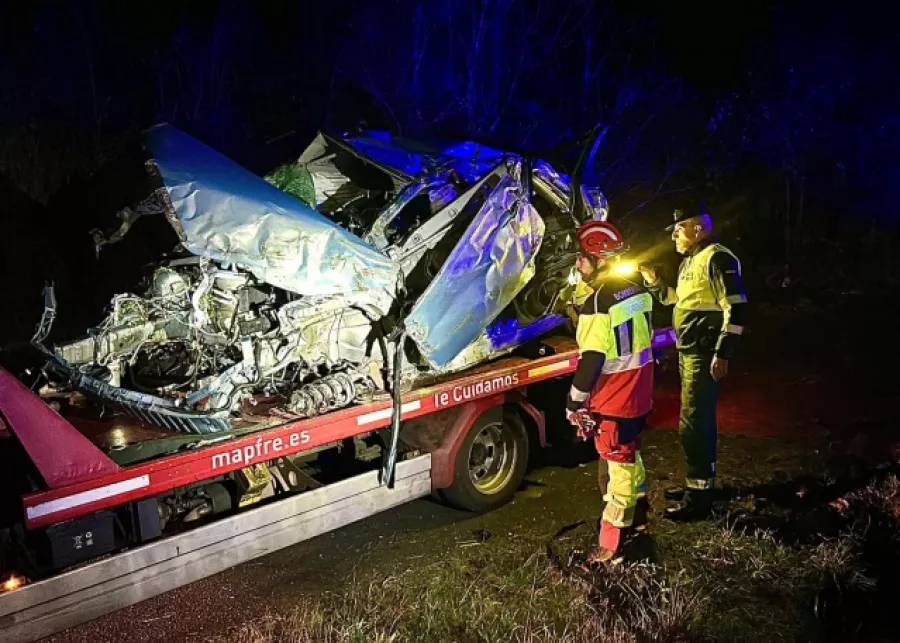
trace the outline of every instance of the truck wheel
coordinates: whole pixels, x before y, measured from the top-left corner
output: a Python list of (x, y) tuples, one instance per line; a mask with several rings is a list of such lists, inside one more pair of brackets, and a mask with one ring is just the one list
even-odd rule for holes
[(456, 454), (454, 466), (454, 482), (449, 488), (442, 490), (442, 496), (448, 503), (465, 510), (480, 513), (495, 509), (509, 502), (523, 481), (528, 459), (528, 435), (522, 420), (516, 414), (498, 407), (483, 413), (473, 424)]

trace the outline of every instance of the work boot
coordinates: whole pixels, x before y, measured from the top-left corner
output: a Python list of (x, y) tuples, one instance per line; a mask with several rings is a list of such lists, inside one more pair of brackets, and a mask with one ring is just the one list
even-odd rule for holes
[(636, 533), (644, 533), (649, 527), (649, 521), (650, 507), (648, 499), (645, 497), (639, 497), (634, 510), (634, 516), (632, 526), (632, 530)]
[(664, 496), (667, 501), (680, 501), (683, 499), (685, 492), (685, 487), (674, 487), (664, 490)]
[(620, 561), (623, 556), (618, 550), (607, 549), (601, 545), (597, 545), (587, 556), (587, 562), (591, 564), (599, 564), (614, 563)]
[(665, 517), (676, 522), (691, 522), (704, 520), (710, 517), (712, 510), (712, 494), (710, 490), (692, 490), (685, 490), (684, 498), (681, 502), (672, 507), (668, 507), (665, 511)]
[(606, 521), (601, 517), (597, 520), (598, 536), (598, 543), (583, 559), (582, 568), (591, 572), (590, 565), (605, 564), (623, 559), (620, 550), (620, 545), (627, 535), (630, 528), (626, 529), (618, 528)]

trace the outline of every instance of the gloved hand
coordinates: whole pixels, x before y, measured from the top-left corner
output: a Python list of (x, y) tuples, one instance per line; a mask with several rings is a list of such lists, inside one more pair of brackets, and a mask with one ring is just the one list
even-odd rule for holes
[(577, 430), (577, 437), (581, 440), (586, 440), (592, 437), (596, 434), (597, 424), (586, 409), (580, 409), (577, 411), (572, 411), (566, 408), (566, 418)]
[(646, 285), (650, 286), (654, 286), (658, 282), (659, 278), (658, 274), (655, 268), (647, 265), (640, 265), (638, 269), (643, 278)]

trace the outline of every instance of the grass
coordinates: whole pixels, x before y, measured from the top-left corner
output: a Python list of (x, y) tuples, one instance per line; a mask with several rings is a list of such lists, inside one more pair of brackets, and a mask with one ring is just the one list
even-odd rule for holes
[(588, 641), (677, 643), (691, 641), (691, 624), (699, 615), (702, 598), (688, 586), (678, 581), (672, 584), (661, 568), (643, 562), (614, 567), (601, 574), (585, 574), (576, 581), (571, 575), (558, 573), (544, 556), (534, 554), (522, 565), (503, 574), (469, 572), (458, 577), (457, 560), (428, 569), (430, 575), (409, 574), (363, 585), (355, 584), (344, 594), (327, 596), (314, 603), (299, 607), (286, 618), (271, 614), (244, 629), (239, 638), (247, 643), (273, 643), (427, 641), (548, 643)]
[(631, 562), (587, 572), (577, 567), (561, 569), (537, 552), (517, 565), (483, 565), (481, 557), (466, 559), (453, 558), (429, 568), (367, 583), (354, 582), (345, 593), (329, 595), (299, 607), (289, 616), (270, 615), (246, 628), (238, 639), (247, 643), (274, 643), (426, 641), (487, 642), (513, 641), (523, 643), (599, 641), (615, 643), (682, 643), (711, 640), (748, 641), (793, 641), (815, 630), (813, 603), (826, 578), (870, 590), (874, 582), (858, 570), (858, 540), (849, 535), (809, 548), (794, 549), (776, 541), (770, 532), (747, 532), (725, 525), (711, 526), (706, 538), (695, 544), (691, 565), (668, 569), (648, 562)]
[[(578, 566), (579, 554), (593, 545), (596, 535), (584, 524), (551, 538), (539, 528), (522, 528), (519, 533), (450, 543), (445, 535), (436, 534), (432, 544), (441, 543), (440, 555), (418, 558), (416, 563), (397, 561), (372, 566), (341, 590), (314, 596), (290, 609), (271, 613), (246, 626), (235, 639), (247, 643), (451, 641), (458, 642), (544, 642), (681, 643), (713, 641), (777, 641), (888, 640), (878, 619), (885, 584), (897, 573), (896, 554), (885, 563), (885, 552), (896, 551), (900, 532), (900, 479), (889, 474), (835, 495), (829, 502), (814, 501), (806, 507), (743, 508), (739, 499), (728, 501), (719, 520), (673, 527), (657, 522), (652, 540), (653, 550), (622, 564), (590, 570)], [(827, 524), (829, 528), (800, 534), (796, 525)], [(760, 528), (747, 521), (748, 515), (765, 518), (772, 528)], [(831, 522), (805, 520), (824, 511)]]

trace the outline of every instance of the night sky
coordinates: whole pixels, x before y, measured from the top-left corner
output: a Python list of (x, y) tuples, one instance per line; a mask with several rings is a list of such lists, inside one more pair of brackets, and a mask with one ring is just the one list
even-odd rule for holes
[[(6, 229), (3, 274), (20, 314), (4, 321), (17, 338), (32, 327), (35, 294), (45, 279), (63, 280), (64, 292), (81, 291), (90, 283), (97, 299), (86, 310), (109, 299), (113, 273), (131, 279), (113, 254), (96, 262), (87, 231), (104, 225), (134, 192), (123, 157), (142, 129), (166, 120), (260, 174), (296, 157), (318, 129), (347, 130), (363, 125), (411, 135), (474, 139), (543, 157), (570, 170), (578, 154), (578, 137), (600, 122), (610, 127), (595, 170), (616, 216), (627, 231), (655, 236), (673, 208), (708, 204), (740, 250), (750, 254), (747, 277), (765, 279), (774, 270), (809, 271), (820, 248), (840, 245), (841, 280), (880, 280), (897, 238), (899, 111), (898, 54), (891, 21), (874, 3), (734, 2), (648, 3), (528, 0), (412, 0), (304, 2), (173, 1), (79, 2), (6, 2), (0, 10), (0, 200)], [(811, 279), (832, 280), (839, 277), (813, 269)], [(154, 251), (145, 243), (140, 260), (150, 260)]]

